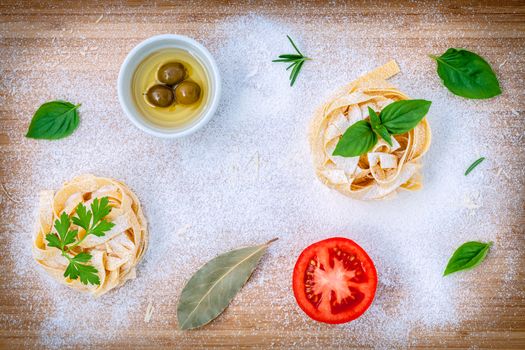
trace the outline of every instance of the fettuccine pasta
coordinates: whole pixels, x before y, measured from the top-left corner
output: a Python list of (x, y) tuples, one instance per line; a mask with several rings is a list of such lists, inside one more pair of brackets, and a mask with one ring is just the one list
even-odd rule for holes
[[(136, 265), (141, 259), (147, 247), (148, 241), (147, 223), (138, 200), (134, 193), (124, 184), (113, 179), (97, 177), (90, 175), (81, 175), (64, 184), (59, 191), (42, 191), (40, 195), (40, 204), (38, 228), (34, 236), (33, 245), (33, 254), (35, 259), (52, 277), (71, 288), (97, 296), (101, 295), (116, 287), (120, 286), (126, 281), (136, 277)], [(101, 237), (90, 235), (79, 245), (72, 249), (72, 253), (86, 252), (92, 255), (90, 263), (98, 270), (100, 285), (82, 284), (78, 279), (74, 280), (64, 277), (64, 273), (69, 261), (62, 255), (60, 250), (54, 247), (49, 247), (45, 238), (48, 233), (55, 232), (53, 226), (55, 221), (65, 211), (70, 217), (74, 215), (78, 204), (82, 203), (89, 208), (94, 198), (109, 197), (109, 204), (112, 208), (106, 219), (114, 224), (113, 228)], [(78, 229), (78, 234), (81, 238), (86, 231), (72, 223), (71, 229)]]
[(358, 157), (349, 157), (333, 156), (332, 154), (343, 133), (356, 122), (368, 118), (368, 106), (378, 113), (385, 107), (394, 101), (410, 99), (385, 80), (400, 72), (398, 65), (393, 60), (339, 90), (332, 99), (316, 112), (312, 122), (309, 136), (313, 160), (317, 175), (324, 184), (350, 197), (363, 200), (384, 199), (394, 195), (400, 190), (416, 190), (421, 188), (420, 159), (430, 146), (431, 136), (429, 125), (425, 117), (412, 131), (399, 135), (392, 135), (392, 147), (381, 138), (371, 151)]

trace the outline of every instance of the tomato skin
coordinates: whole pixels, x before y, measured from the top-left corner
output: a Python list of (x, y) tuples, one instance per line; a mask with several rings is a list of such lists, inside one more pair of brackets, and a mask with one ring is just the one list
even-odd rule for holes
[[(337, 324), (346, 323), (356, 319), (362, 315), (370, 306), (374, 298), (377, 285), (377, 272), (372, 260), (368, 255), (358, 244), (351, 240), (343, 237), (333, 237), (312, 244), (303, 250), (298, 259), (295, 265), (293, 273), (293, 290), (295, 298), (300, 308), (312, 319), (321, 322), (331, 324)], [(311, 259), (324, 250), (327, 251), (335, 248), (339, 248), (346, 252), (350, 252), (358, 258), (365, 273), (368, 281), (364, 287), (365, 291), (363, 300), (356, 307), (344, 312), (336, 314), (319, 311), (309, 300), (306, 293), (305, 280), (305, 274)]]

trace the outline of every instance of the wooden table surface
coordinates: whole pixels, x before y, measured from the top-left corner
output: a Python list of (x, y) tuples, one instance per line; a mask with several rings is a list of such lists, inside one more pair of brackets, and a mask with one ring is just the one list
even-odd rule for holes
[[(305, 22), (304, 35), (316, 30), (315, 19), (329, 17), (335, 26), (340, 15), (357, 16), (370, 27), (380, 24), (383, 16), (395, 14), (405, 19), (401, 46), (419, 45), (436, 34), (453, 43), (460, 32), (465, 46), (473, 45), (482, 39), (486, 46), (485, 54), (494, 62), (501, 62), (509, 50), (519, 55), (518, 64), (505, 66), (506, 94), (519, 97), (515, 107), (520, 116), (498, 126), (503, 134), (523, 130), (524, 97), (523, 89), (525, 42), (525, 1), (486, 1), (469, 3), (461, 1), (443, 1), (439, 6), (441, 17), (430, 16), (427, 4), (413, 2), (393, 1), (386, 5), (350, 1), (340, 5), (309, 2), (287, 5), (279, 2), (268, 4), (253, 2), (242, 4), (200, 2), (180, 3), (164, 1), (117, 3), (105, 1), (100, 4), (78, 1), (49, 3), (45, 1), (26, 2), (1, 0), (0, 7), (0, 74), (22, 77), (30, 67), (18, 65), (19, 54), (33, 56), (32, 49), (50, 47), (52, 38), (59, 36), (64, 40), (70, 40), (73, 47), (80, 47), (85, 39), (100, 52), (107, 52), (107, 60), (100, 54), (91, 62), (76, 63), (75, 52), (64, 52), (61, 57), (32, 57), (32, 62), (59, 60), (61, 68), (69, 70), (72, 74), (92, 70), (111, 73), (115, 78), (125, 54), (140, 40), (159, 33), (175, 33), (184, 34), (209, 43), (212, 39), (204, 37), (203, 24), (208, 30), (215, 23), (240, 15), (255, 13), (284, 21)], [(477, 310), (468, 310), (461, 327), (452, 329), (420, 329), (411, 334), (408, 346), (428, 348), (525, 348), (525, 266), (522, 251), (525, 247), (524, 216), (523, 143), (513, 144), (511, 139), (503, 140), (502, 149), (518, 151), (508, 168), (512, 175), (517, 176), (520, 199), (517, 206), (508, 209), (514, 213), (504, 228), (515, 248), (499, 252), (490, 257), (495, 260), (495, 272), (504, 270), (506, 254), (520, 254), (517, 275), (507, 290), (513, 291), (495, 296), (490, 286), (503, 283), (497, 272), (482, 285), (477, 284), (480, 305)], [(228, 311), (245, 322), (222, 322), (211, 327), (174, 338), (176, 312), (171, 310), (173, 322), (156, 327), (130, 328), (118, 341), (97, 345), (124, 348), (143, 346), (188, 348), (195, 347), (232, 347), (289, 348), (304, 343), (316, 348), (353, 347), (369, 347), (372, 342), (341, 344), (341, 335), (337, 329), (324, 328), (315, 335), (316, 343), (304, 341), (313, 336), (308, 329), (278, 324), (257, 326), (250, 321), (252, 316), (264, 312), (264, 306), (251, 301), (249, 309), (235, 303)], [(46, 315), (30, 312), (23, 297), (25, 285), (13, 282), (16, 277), (5, 253), (8, 232), (12, 232), (13, 212), (6, 207), (13, 205), (2, 192), (3, 200), (0, 206), (0, 348), (39, 347), (39, 324)], [(17, 137), (24, 134), (27, 118), (34, 109), (34, 104), (20, 105), (13, 102), (8, 81), (3, 81), (0, 97), (0, 181), (8, 188), (15, 177), (23, 174), (17, 162), (27, 149), (21, 149)], [(46, 65), (42, 70), (42, 74), (53, 67)], [(407, 23), (417, 23), (416, 31)], [(337, 345), (331, 342), (335, 336), (339, 339)], [(17, 193), (17, 188), (10, 187), (10, 193)], [(35, 90), (39, 91), (38, 82), (34, 81)], [(245, 296), (256, 300), (257, 294)]]

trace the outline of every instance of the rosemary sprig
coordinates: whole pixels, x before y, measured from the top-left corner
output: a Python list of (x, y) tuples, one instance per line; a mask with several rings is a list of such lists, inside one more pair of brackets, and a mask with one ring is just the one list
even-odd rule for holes
[(293, 86), (301, 69), (303, 65), (306, 60), (311, 60), (311, 59), (303, 55), (297, 47), (291, 38), (287, 34), (287, 37), (293, 47), (298, 54), (284, 54), (280, 55), (278, 59), (272, 60), (272, 62), (281, 62), (292, 63), (285, 69), (288, 70), (292, 68), (289, 79), (290, 79), (290, 86)]
[(466, 176), (475, 168), (482, 162), (485, 160), (485, 157), (481, 157), (475, 161), (469, 166), (464, 175)]

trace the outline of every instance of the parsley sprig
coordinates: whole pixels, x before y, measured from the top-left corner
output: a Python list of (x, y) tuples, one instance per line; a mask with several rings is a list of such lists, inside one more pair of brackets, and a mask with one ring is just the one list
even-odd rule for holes
[(285, 69), (288, 70), (292, 68), (290, 75), (290, 86), (293, 86), (301, 69), (303, 65), (306, 60), (311, 60), (311, 59), (303, 55), (297, 47), (291, 38), (287, 34), (287, 37), (293, 47), (298, 54), (284, 54), (280, 55), (278, 59), (272, 60), (272, 62), (281, 62), (292, 63)]
[[(92, 255), (86, 252), (81, 252), (75, 255), (70, 253), (72, 249), (82, 243), (88, 236), (92, 234), (98, 237), (104, 236), (115, 224), (104, 219), (111, 211), (108, 197), (102, 197), (101, 199), (95, 198), (91, 205), (91, 210), (89, 210), (80, 202), (76, 208), (76, 214), (71, 219), (67, 213), (63, 212), (59, 219), (55, 220), (54, 227), (57, 233), (50, 233), (45, 236), (49, 247), (60, 248), (62, 255), (70, 262), (64, 273), (64, 277), (68, 277), (73, 280), (79, 278), (82, 284), (100, 284), (100, 280), (98, 276), (98, 270), (91, 265), (86, 264), (91, 260)], [(78, 239), (78, 230), (71, 228), (71, 223), (84, 229), (86, 233), (81, 239)]]

